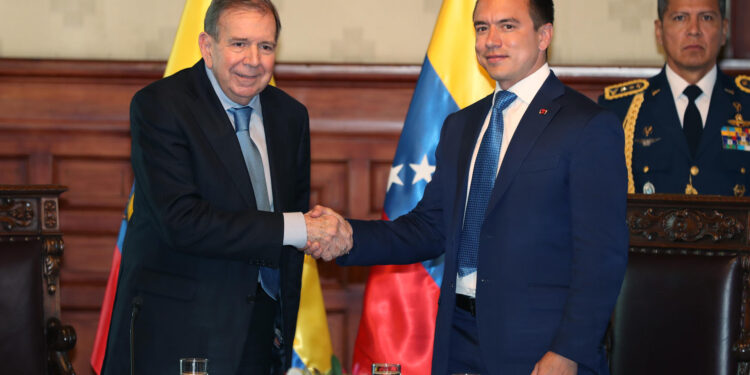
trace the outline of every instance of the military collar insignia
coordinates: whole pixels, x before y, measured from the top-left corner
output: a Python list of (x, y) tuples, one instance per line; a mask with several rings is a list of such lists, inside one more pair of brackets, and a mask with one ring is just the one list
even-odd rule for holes
[(604, 96), (606, 100), (612, 100), (634, 95), (642, 92), (646, 90), (649, 86), (649, 82), (645, 79), (637, 79), (635, 80), (629, 81), (608, 86), (604, 89)]
[(750, 94), (750, 76), (744, 75), (740, 75), (735, 78), (735, 83), (738, 88), (742, 91), (746, 93)]

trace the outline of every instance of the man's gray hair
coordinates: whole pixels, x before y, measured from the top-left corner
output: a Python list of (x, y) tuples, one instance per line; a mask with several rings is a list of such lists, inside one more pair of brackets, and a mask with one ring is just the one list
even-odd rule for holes
[(277, 41), (281, 28), (280, 18), (276, 9), (271, 0), (212, 0), (205, 17), (204, 22), (204, 31), (216, 39), (218, 38), (218, 24), (221, 14), (228, 9), (237, 8), (242, 8), (255, 10), (264, 14), (269, 11), (273, 16), (275, 20), (276, 29), (275, 34), (275, 38)]

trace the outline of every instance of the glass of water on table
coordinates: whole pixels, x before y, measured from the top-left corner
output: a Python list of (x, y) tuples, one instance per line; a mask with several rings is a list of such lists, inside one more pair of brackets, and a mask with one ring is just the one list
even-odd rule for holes
[(202, 358), (180, 358), (180, 375), (208, 375), (208, 359)]

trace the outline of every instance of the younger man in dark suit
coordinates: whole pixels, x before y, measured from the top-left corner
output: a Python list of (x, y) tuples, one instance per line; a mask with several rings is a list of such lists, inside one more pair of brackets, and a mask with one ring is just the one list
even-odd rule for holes
[(629, 193), (667, 193), (747, 196), (750, 176), (750, 77), (742, 76), (733, 79), (720, 71), (716, 63), (721, 47), (725, 44), (728, 30), (725, 0), (658, 0), (658, 18), (655, 22), (656, 39), (666, 55), (666, 63), (661, 73), (647, 80), (641, 79), (607, 87), (599, 103), (617, 113), (622, 120), (626, 139), (625, 153), (629, 176)]
[[(348, 252), (337, 260), (343, 265), (408, 264), (445, 254), (445, 265), (436, 322), (432, 364), (432, 374), (471, 373), (510, 375), (608, 374), (602, 340), (620, 288), (626, 264), (628, 239), (625, 217), (626, 196), (622, 130), (616, 117), (560, 82), (546, 64), (546, 52), (553, 34), (553, 5), (551, 0), (478, 0), (474, 14), (477, 59), (497, 83), (495, 93), (449, 116), (444, 122), (436, 154), (436, 169), (417, 208), (391, 222), (350, 221), (353, 239), (349, 228), (327, 242), (311, 245), (309, 252), (327, 259)], [(329, 209), (316, 207), (314, 214), (335, 214)]]

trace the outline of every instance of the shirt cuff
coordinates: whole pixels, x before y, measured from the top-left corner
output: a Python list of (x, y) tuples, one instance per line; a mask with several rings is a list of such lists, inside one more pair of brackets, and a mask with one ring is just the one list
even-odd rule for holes
[(283, 212), (284, 223), (283, 246), (293, 246), (299, 249), (304, 248), (307, 242), (307, 234), (304, 216), (301, 212)]

